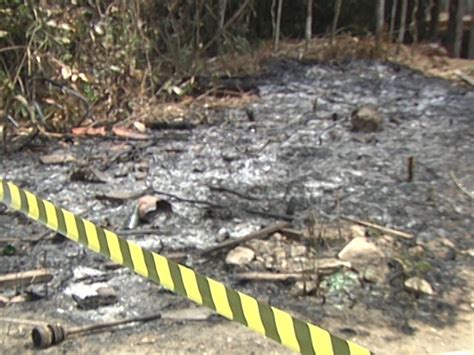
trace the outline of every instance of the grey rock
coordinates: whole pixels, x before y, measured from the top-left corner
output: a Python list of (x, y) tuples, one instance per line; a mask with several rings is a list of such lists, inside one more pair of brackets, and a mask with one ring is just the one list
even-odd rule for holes
[(307, 247), (303, 245), (292, 245), (290, 249), (290, 255), (291, 257), (295, 257), (304, 256), (307, 252)]
[(358, 132), (363, 132), (368, 133), (375, 132), (380, 130), (383, 122), (383, 118), (380, 114), (374, 107), (368, 106), (362, 106), (353, 112), (351, 118), (352, 130)]
[(352, 225), (350, 228), (352, 236), (353, 237), (365, 237), (366, 235), (366, 228), (362, 226), (358, 225)]
[(433, 295), (434, 291), (431, 285), (425, 280), (419, 277), (414, 276), (406, 280), (405, 279), (404, 285), (407, 290), (418, 293), (422, 293), (428, 295)]
[(239, 266), (243, 266), (248, 264), (253, 260), (255, 256), (255, 252), (251, 249), (245, 247), (239, 246), (229, 251), (229, 252), (226, 257), (225, 262), (230, 265)]
[(162, 312), (162, 319), (181, 320), (188, 320), (201, 321), (206, 320), (214, 313), (210, 309), (202, 307), (198, 307), (194, 308), (190, 308), (171, 310)]
[(367, 238), (363, 237), (357, 237), (353, 239), (339, 252), (338, 257), (339, 259), (347, 261), (356, 262), (363, 260), (370, 260), (384, 257), (383, 252), (371, 241)]
[(312, 280), (309, 280), (305, 281), (297, 281), (293, 287), (292, 290), (295, 294), (302, 295), (306, 295), (314, 293), (317, 289), (319, 285), (316, 281)]
[(386, 261), (382, 263), (372, 263), (364, 267), (361, 273), (363, 279), (370, 282), (381, 285), (387, 282), (390, 273), (390, 269)]

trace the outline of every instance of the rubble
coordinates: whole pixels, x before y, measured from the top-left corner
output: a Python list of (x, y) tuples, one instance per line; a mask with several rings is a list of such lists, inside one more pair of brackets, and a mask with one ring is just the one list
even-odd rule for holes
[(382, 251), (371, 241), (365, 237), (356, 237), (349, 242), (338, 254), (338, 258), (342, 260), (356, 262), (366, 259), (382, 258), (384, 255)]
[(406, 280), (405, 279), (404, 286), (410, 291), (412, 291), (418, 293), (422, 293), (430, 296), (434, 294), (434, 291), (431, 285), (425, 280), (419, 277), (414, 276)]
[(239, 266), (243, 266), (248, 264), (253, 260), (255, 256), (255, 252), (251, 249), (245, 247), (239, 246), (229, 251), (225, 259), (225, 261), (228, 265)]
[(367, 106), (362, 106), (356, 110), (352, 113), (351, 118), (352, 130), (358, 132), (362, 132), (371, 133), (380, 130), (383, 122), (383, 118), (375, 107)]
[(354, 224), (350, 227), (351, 233), (353, 238), (360, 237), (365, 237), (366, 235), (366, 228), (362, 226)]

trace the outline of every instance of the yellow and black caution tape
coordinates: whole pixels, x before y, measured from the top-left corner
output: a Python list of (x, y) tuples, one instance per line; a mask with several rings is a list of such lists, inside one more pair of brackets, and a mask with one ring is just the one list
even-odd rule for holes
[(201, 275), (189, 268), (172, 261), (158, 254), (146, 250), (135, 243), (126, 240), (111, 231), (99, 227), (87, 220), (83, 219), (64, 209), (58, 207), (48, 201), (39, 198), (30, 192), (24, 190), (9, 182), (0, 179), (0, 201), (13, 209), (20, 211), (30, 218), (108, 258), (117, 263), (126, 266), (138, 274), (160, 284), (164, 287), (201, 305), (205, 305), (228, 319), (233, 320), (298, 352), (309, 354), (365, 355), (370, 353), (367, 349), (333, 335), (327, 331), (312, 324), (302, 321), (279, 309), (265, 304), (248, 295), (232, 289), (219, 282)]

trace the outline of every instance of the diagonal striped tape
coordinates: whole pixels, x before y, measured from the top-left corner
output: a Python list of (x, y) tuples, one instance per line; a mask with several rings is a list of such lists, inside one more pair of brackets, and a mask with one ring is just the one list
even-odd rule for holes
[(72, 213), (36, 196), (30, 192), (24, 190), (9, 182), (0, 179), (0, 202), (23, 213), (30, 218), (108, 258), (161, 285), (167, 289), (200, 304), (208, 307), (227, 318), (233, 320), (298, 352), (307, 354), (330, 355), (362, 355), (371, 354), (368, 350), (356, 344), (342, 339), (315, 325), (302, 321), (279, 309), (265, 304), (248, 295), (232, 289), (219, 282), (201, 275), (191, 269), (170, 260), (158, 254), (146, 250), (135, 243), (126, 240), (111, 231), (99, 227), (87, 220), (80, 218)]

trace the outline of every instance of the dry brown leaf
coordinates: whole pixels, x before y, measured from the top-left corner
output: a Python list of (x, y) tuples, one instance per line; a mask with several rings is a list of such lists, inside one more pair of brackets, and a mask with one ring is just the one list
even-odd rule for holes
[(145, 219), (150, 218), (152, 214), (157, 213), (172, 213), (172, 205), (168, 201), (162, 200), (155, 196), (149, 195), (145, 195), (138, 199), (138, 211), (140, 219)]
[(146, 195), (138, 199), (138, 210), (140, 218), (143, 219), (150, 213), (156, 211), (156, 207), (159, 200), (159, 198), (155, 196), (147, 195)]
[(146, 140), (150, 139), (150, 136), (146, 134), (140, 133), (125, 127), (117, 126), (112, 127), (112, 131), (115, 135), (119, 137), (132, 139), (135, 140)]

